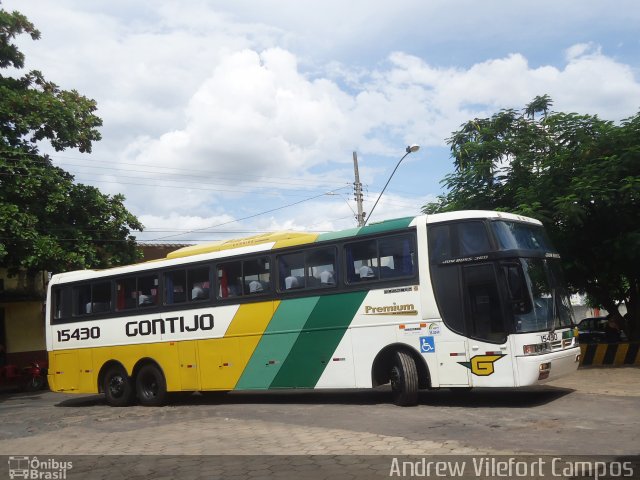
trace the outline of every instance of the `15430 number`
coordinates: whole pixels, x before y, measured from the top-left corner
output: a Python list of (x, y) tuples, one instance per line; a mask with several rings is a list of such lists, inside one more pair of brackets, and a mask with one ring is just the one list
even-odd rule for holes
[(96, 326), (89, 328), (85, 327), (81, 328), (77, 328), (73, 330), (69, 329), (63, 329), (57, 331), (58, 342), (66, 342), (72, 340), (80, 340), (96, 339), (100, 337), (100, 328)]

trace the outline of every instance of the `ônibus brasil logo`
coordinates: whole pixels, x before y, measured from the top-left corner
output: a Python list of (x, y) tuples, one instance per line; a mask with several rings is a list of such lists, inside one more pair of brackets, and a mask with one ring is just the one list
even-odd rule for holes
[(19, 456), (9, 456), (8, 460), (9, 474), (9, 479), (22, 478), (26, 479), (51, 480), (65, 480), (67, 477), (67, 470), (72, 469), (72, 462), (68, 461), (61, 461), (51, 458), (41, 460), (37, 457)]

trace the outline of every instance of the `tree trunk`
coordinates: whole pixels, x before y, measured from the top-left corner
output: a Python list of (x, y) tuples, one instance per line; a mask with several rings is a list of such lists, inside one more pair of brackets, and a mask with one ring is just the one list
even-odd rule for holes
[(626, 328), (625, 332), (630, 340), (640, 340), (640, 281), (632, 276), (628, 276), (629, 286), (628, 296), (625, 302), (627, 309), (627, 313), (625, 316), (626, 324)]

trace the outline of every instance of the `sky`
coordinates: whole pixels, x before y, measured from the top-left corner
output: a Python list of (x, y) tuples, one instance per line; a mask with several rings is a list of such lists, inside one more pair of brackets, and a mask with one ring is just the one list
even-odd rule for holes
[[(42, 33), (37, 42), (24, 35), (16, 41), (26, 56), (26, 69), (36, 69), (64, 89), (74, 89), (98, 102), (102, 138), (88, 155), (71, 149), (58, 153), (43, 145), (55, 164), (74, 174), (78, 182), (93, 185), (108, 194), (124, 193), (126, 207), (146, 225), (138, 240), (180, 243), (212, 241), (278, 230), (321, 232), (355, 227), (353, 152), (357, 153), (365, 212), (369, 212), (386, 182), (391, 179), (369, 222), (420, 214), (421, 207), (443, 192), (442, 179), (454, 169), (446, 139), (469, 119), (487, 117), (504, 108), (521, 109), (537, 95), (550, 94), (555, 110), (596, 115), (617, 122), (640, 111), (640, 2), (579, 0), (525, 2), (509, 0), (358, 0), (346, 1), (254, 0), (192, 0), (185, 2), (162, 0), (1, 0), (1, 8), (23, 12)], [(389, 179), (408, 145), (419, 144), (421, 149), (407, 156)]]

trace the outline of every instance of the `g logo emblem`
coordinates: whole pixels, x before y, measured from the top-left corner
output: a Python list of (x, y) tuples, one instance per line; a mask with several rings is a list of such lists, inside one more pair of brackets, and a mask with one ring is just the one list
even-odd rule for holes
[(494, 373), (494, 363), (506, 355), (479, 355), (472, 357), (470, 362), (457, 362), (470, 369), (473, 374), (479, 376), (488, 376)]

